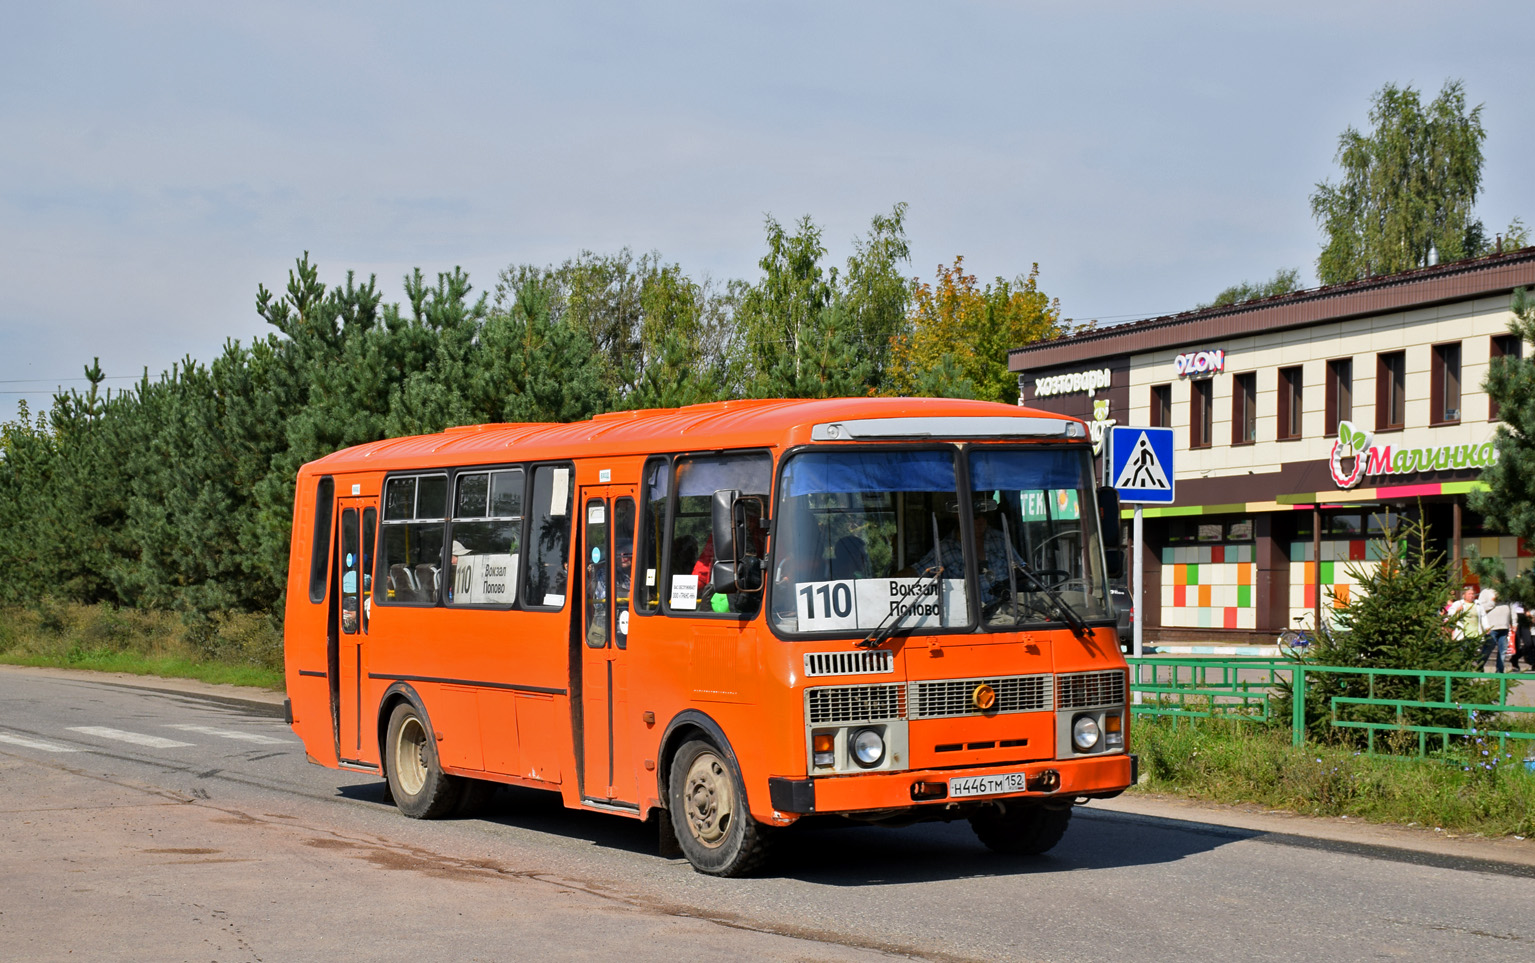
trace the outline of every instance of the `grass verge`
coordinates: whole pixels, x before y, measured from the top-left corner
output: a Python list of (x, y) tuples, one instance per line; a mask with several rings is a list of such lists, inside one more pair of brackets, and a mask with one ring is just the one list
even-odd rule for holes
[(32, 606), (0, 608), (0, 663), (95, 670), (190, 679), (280, 690), (284, 688), (281, 634), (263, 616), (232, 614), (201, 620), (189, 620), (168, 612), (142, 612), (45, 600)]
[(1131, 734), (1145, 777), (1140, 789), (1232, 804), (1248, 803), (1316, 816), (1339, 816), (1433, 828), (1459, 834), (1535, 836), (1535, 775), (1524, 769), (1522, 745), (1510, 742), (1510, 752), (1499, 752), (1495, 740), (1487, 745), (1475, 741), (1446, 755), (1426, 758), (1366, 755), (1349, 746), (1291, 746), (1289, 729), (1232, 720), (1200, 720), (1198, 724), (1145, 717), (1138, 718)]

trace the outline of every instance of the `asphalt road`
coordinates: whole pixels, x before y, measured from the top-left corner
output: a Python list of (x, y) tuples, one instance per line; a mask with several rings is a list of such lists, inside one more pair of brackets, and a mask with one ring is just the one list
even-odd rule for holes
[(979, 845), (964, 822), (886, 829), (829, 825), (788, 834), (766, 874), (748, 880), (716, 880), (656, 854), (652, 830), (620, 817), (565, 811), (553, 794), (503, 789), (484, 818), (421, 822), (405, 819), (383, 800), (380, 780), (311, 766), (274, 705), (99, 679), (0, 669), (0, 960), (177, 960), (246, 961), (607, 959), (673, 961), (682, 958), (785, 961), (966, 960), (1512, 960), (1535, 960), (1535, 854), (1528, 844), (1438, 840), (1289, 820), (1136, 803), (1079, 809), (1065, 840), (1045, 858), (999, 859)]

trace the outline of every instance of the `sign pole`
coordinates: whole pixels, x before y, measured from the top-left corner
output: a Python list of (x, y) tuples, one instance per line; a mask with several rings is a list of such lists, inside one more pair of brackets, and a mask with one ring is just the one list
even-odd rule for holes
[[(1143, 627), (1145, 610), (1143, 603), (1143, 510), (1141, 503), (1135, 503), (1133, 511), (1132, 539), (1134, 555), (1133, 562), (1133, 603), (1135, 616), (1132, 628), (1133, 634), (1133, 657), (1140, 658), (1143, 654)], [(1134, 693), (1134, 704), (1141, 704), (1141, 692), (1137, 689)]]

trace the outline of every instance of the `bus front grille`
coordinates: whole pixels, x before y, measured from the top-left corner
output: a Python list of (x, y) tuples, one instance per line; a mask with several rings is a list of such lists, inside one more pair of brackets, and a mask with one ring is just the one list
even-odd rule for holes
[[(927, 719), (1051, 710), (1051, 677), (1048, 673), (1028, 676), (939, 680), (910, 683), (910, 719)], [(975, 691), (982, 685), (989, 686), (995, 693), (994, 707), (984, 711), (976, 706)]]
[(860, 650), (856, 651), (810, 653), (804, 654), (804, 673), (808, 677), (867, 674), (891, 674), (894, 670), (893, 653), (887, 650), (872, 651)]
[(1123, 705), (1125, 701), (1125, 674), (1123, 670), (1113, 670), (1065, 674), (1057, 676), (1057, 703), (1061, 709), (1071, 709)]
[(807, 717), (811, 725), (831, 725), (905, 718), (905, 686), (898, 684), (832, 686), (806, 689)]

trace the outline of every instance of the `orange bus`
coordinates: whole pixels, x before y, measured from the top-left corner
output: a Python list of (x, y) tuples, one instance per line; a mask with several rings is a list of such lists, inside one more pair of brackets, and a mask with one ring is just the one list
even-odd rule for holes
[(289, 719), (313, 763), (381, 775), (403, 813), (419, 819), (468, 812), (498, 783), (558, 791), (568, 806), (658, 821), (663, 852), (681, 852), (702, 873), (737, 876), (759, 865), (774, 833), (813, 813), (881, 824), (966, 817), (986, 846), (1007, 853), (1043, 853), (1061, 838), (1075, 803), (1121, 793), (1136, 776), (1128, 746), (1127, 669), (1117, 641), (1102, 528), (1118, 533), (1119, 506), (1112, 489), (1095, 489), (1088, 435), (1082, 421), (1028, 409), (969, 400), (867, 398), (796, 401), (739, 401), (602, 415), (578, 424), (490, 424), (356, 446), (303, 466), (298, 475), (287, 597), (285, 651)]

